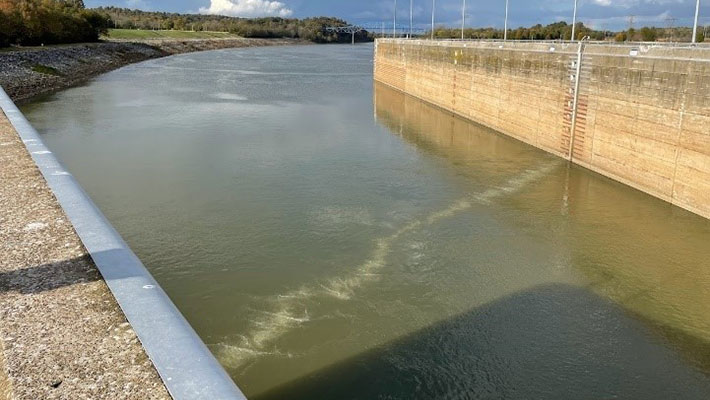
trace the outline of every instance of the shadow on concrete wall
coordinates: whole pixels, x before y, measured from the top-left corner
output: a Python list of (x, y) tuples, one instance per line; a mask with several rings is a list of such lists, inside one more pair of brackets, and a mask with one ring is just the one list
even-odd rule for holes
[(538, 287), (489, 304), (309, 375), (253, 398), (258, 399), (512, 399), (705, 399), (710, 391), (710, 377), (690, 366), (656, 334), (644, 324), (631, 317), (620, 308), (585, 289), (558, 284)]

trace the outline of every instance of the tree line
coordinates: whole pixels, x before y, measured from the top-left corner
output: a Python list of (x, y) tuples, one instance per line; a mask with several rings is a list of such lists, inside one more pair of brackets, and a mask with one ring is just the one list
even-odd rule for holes
[[(644, 27), (640, 29), (631, 28), (625, 31), (618, 32), (603, 30), (603, 31), (592, 29), (580, 22), (575, 29), (574, 40), (579, 40), (585, 37), (595, 40), (612, 40), (618, 42), (625, 42), (629, 41), (638, 42), (654, 42), (658, 41), (675, 42), (689, 42), (693, 34), (691, 28), (685, 27), (668, 28)], [(565, 22), (557, 22), (544, 26), (540, 24), (528, 28), (522, 27), (508, 30), (508, 39), (515, 40), (570, 40), (572, 36), (572, 25)], [(466, 28), (463, 33), (465, 39), (503, 39), (503, 30), (492, 28)], [(456, 39), (461, 38), (461, 29), (440, 27), (434, 30), (434, 37), (442, 39)], [(707, 28), (698, 30), (697, 42), (704, 42)], [(431, 30), (425, 36), (431, 35)]]
[[(631, 28), (626, 31), (616, 33), (614, 39), (619, 42), (626, 41), (645, 41), (649, 42), (658, 41), (685, 42), (691, 41), (692, 35), (692, 28), (688, 27), (661, 28), (655, 27), (644, 27), (640, 29)], [(705, 32), (709, 27), (700, 27), (697, 33), (696, 42), (705, 42)]]
[[(149, 12), (113, 7), (103, 7), (87, 10), (82, 0), (0, 0), (0, 47), (15, 45), (31, 46), (35, 45), (98, 41), (101, 35), (107, 33), (108, 28), (181, 30), (229, 32), (243, 37), (254, 38), (298, 38), (319, 43), (348, 42), (352, 39), (349, 34), (325, 31), (325, 27), (348, 26), (347, 22), (339, 18), (321, 17), (301, 19), (272, 17), (251, 19), (222, 16), (157, 12)], [(360, 32), (356, 34), (356, 41), (369, 41), (374, 38), (367, 32)]]
[(109, 18), (104, 14), (94, 10), (86, 9), (82, 0), (0, 0), (0, 47), (5, 47), (13, 44), (26, 45), (30, 46), (34, 45), (97, 41), (99, 37), (109, 27)]
[[(318, 43), (348, 42), (352, 39), (349, 34), (326, 32), (324, 28), (348, 26), (347, 22), (341, 19), (329, 17), (318, 17), (301, 19), (273, 17), (255, 18), (243, 18), (213, 15), (191, 14), (182, 14), (162, 12), (151, 12), (113, 7), (100, 7), (95, 10), (108, 16), (113, 28), (130, 29), (157, 30), (167, 30), (208, 31), (229, 32), (240, 36), (252, 38), (297, 38)], [(368, 32), (361, 32), (356, 35), (356, 41), (366, 41), (374, 39)]]
[[(540, 24), (530, 27), (521, 27), (508, 30), (508, 39), (513, 40), (570, 40), (572, 33), (572, 25), (565, 22), (557, 22), (544, 26)], [(464, 38), (471, 39), (504, 39), (504, 30), (492, 28), (468, 28), (464, 30)], [(585, 26), (581, 23), (578, 23), (575, 33), (576, 38), (580, 39), (587, 36), (594, 40), (604, 40), (614, 35), (612, 32), (599, 31), (593, 30)], [(461, 29), (439, 27), (435, 29), (434, 36), (438, 38), (461, 38)]]
[[(618, 42), (633, 41), (644, 41), (648, 42), (661, 41), (673, 41), (690, 42), (692, 35), (692, 29), (687, 27), (666, 28), (644, 27), (637, 30), (632, 28), (622, 32), (592, 29), (579, 22), (576, 26), (574, 40), (579, 40), (588, 36), (592, 40), (613, 40)], [(540, 24), (530, 27), (520, 27), (508, 31), (508, 39), (515, 40), (570, 40), (572, 35), (572, 25), (565, 22), (557, 22), (544, 26)], [(503, 29), (487, 28), (466, 28), (463, 33), (465, 39), (503, 39), (504, 33)], [(434, 30), (435, 38), (461, 38), (461, 29), (440, 27)], [(703, 42), (705, 38), (705, 29), (700, 29), (697, 38), (697, 42)], [(424, 35), (429, 36), (431, 31)]]

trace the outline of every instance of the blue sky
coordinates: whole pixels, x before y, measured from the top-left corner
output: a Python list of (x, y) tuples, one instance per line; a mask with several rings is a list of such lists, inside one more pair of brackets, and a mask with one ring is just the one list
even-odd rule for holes
[[(208, 13), (249, 17), (271, 15), (302, 17), (323, 15), (340, 17), (355, 23), (378, 25), (382, 22), (391, 24), (395, 0), (179, 0), (84, 0), (88, 7), (111, 5), (157, 11)], [(692, 25), (695, 8), (695, 0), (580, 0), (579, 20), (598, 29), (620, 29), (629, 26), (629, 16), (633, 15), (636, 27), (647, 25), (664, 26)], [(574, 0), (510, 0), (510, 26), (532, 25), (538, 23), (544, 24), (564, 19), (570, 22)], [(505, 0), (467, 0), (467, 20), (469, 26), (490, 26), (503, 27)], [(460, 25), (462, 0), (437, 0), (437, 24)], [(414, 0), (414, 13), (415, 25), (423, 27), (430, 23), (431, 0)], [(408, 24), (409, 12), (409, 0), (398, 0), (398, 14), (403, 25)], [(710, 0), (701, 0), (701, 24), (710, 26)]]

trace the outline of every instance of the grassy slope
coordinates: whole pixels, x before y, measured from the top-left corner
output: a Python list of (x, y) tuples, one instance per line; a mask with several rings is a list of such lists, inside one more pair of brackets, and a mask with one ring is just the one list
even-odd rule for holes
[(165, 30), (144, 30), (122, 29), (110, 29), (108, 33), (105, 37), (106, 39), (129, 40), (165, 39), (201, 39), (224, 38), (235, 38), (239, 36), (224, 32), (199, 32), (187, 31)]

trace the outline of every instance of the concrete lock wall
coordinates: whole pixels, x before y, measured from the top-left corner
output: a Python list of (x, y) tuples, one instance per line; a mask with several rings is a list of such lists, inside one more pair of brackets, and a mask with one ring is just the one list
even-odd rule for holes
[(672, 47), (668, 46), (560, 43), (429, 41), (393, 39), (379, 39), (375, 47), (375, 80), (554, 154), (710, 219), (710, 47)]

